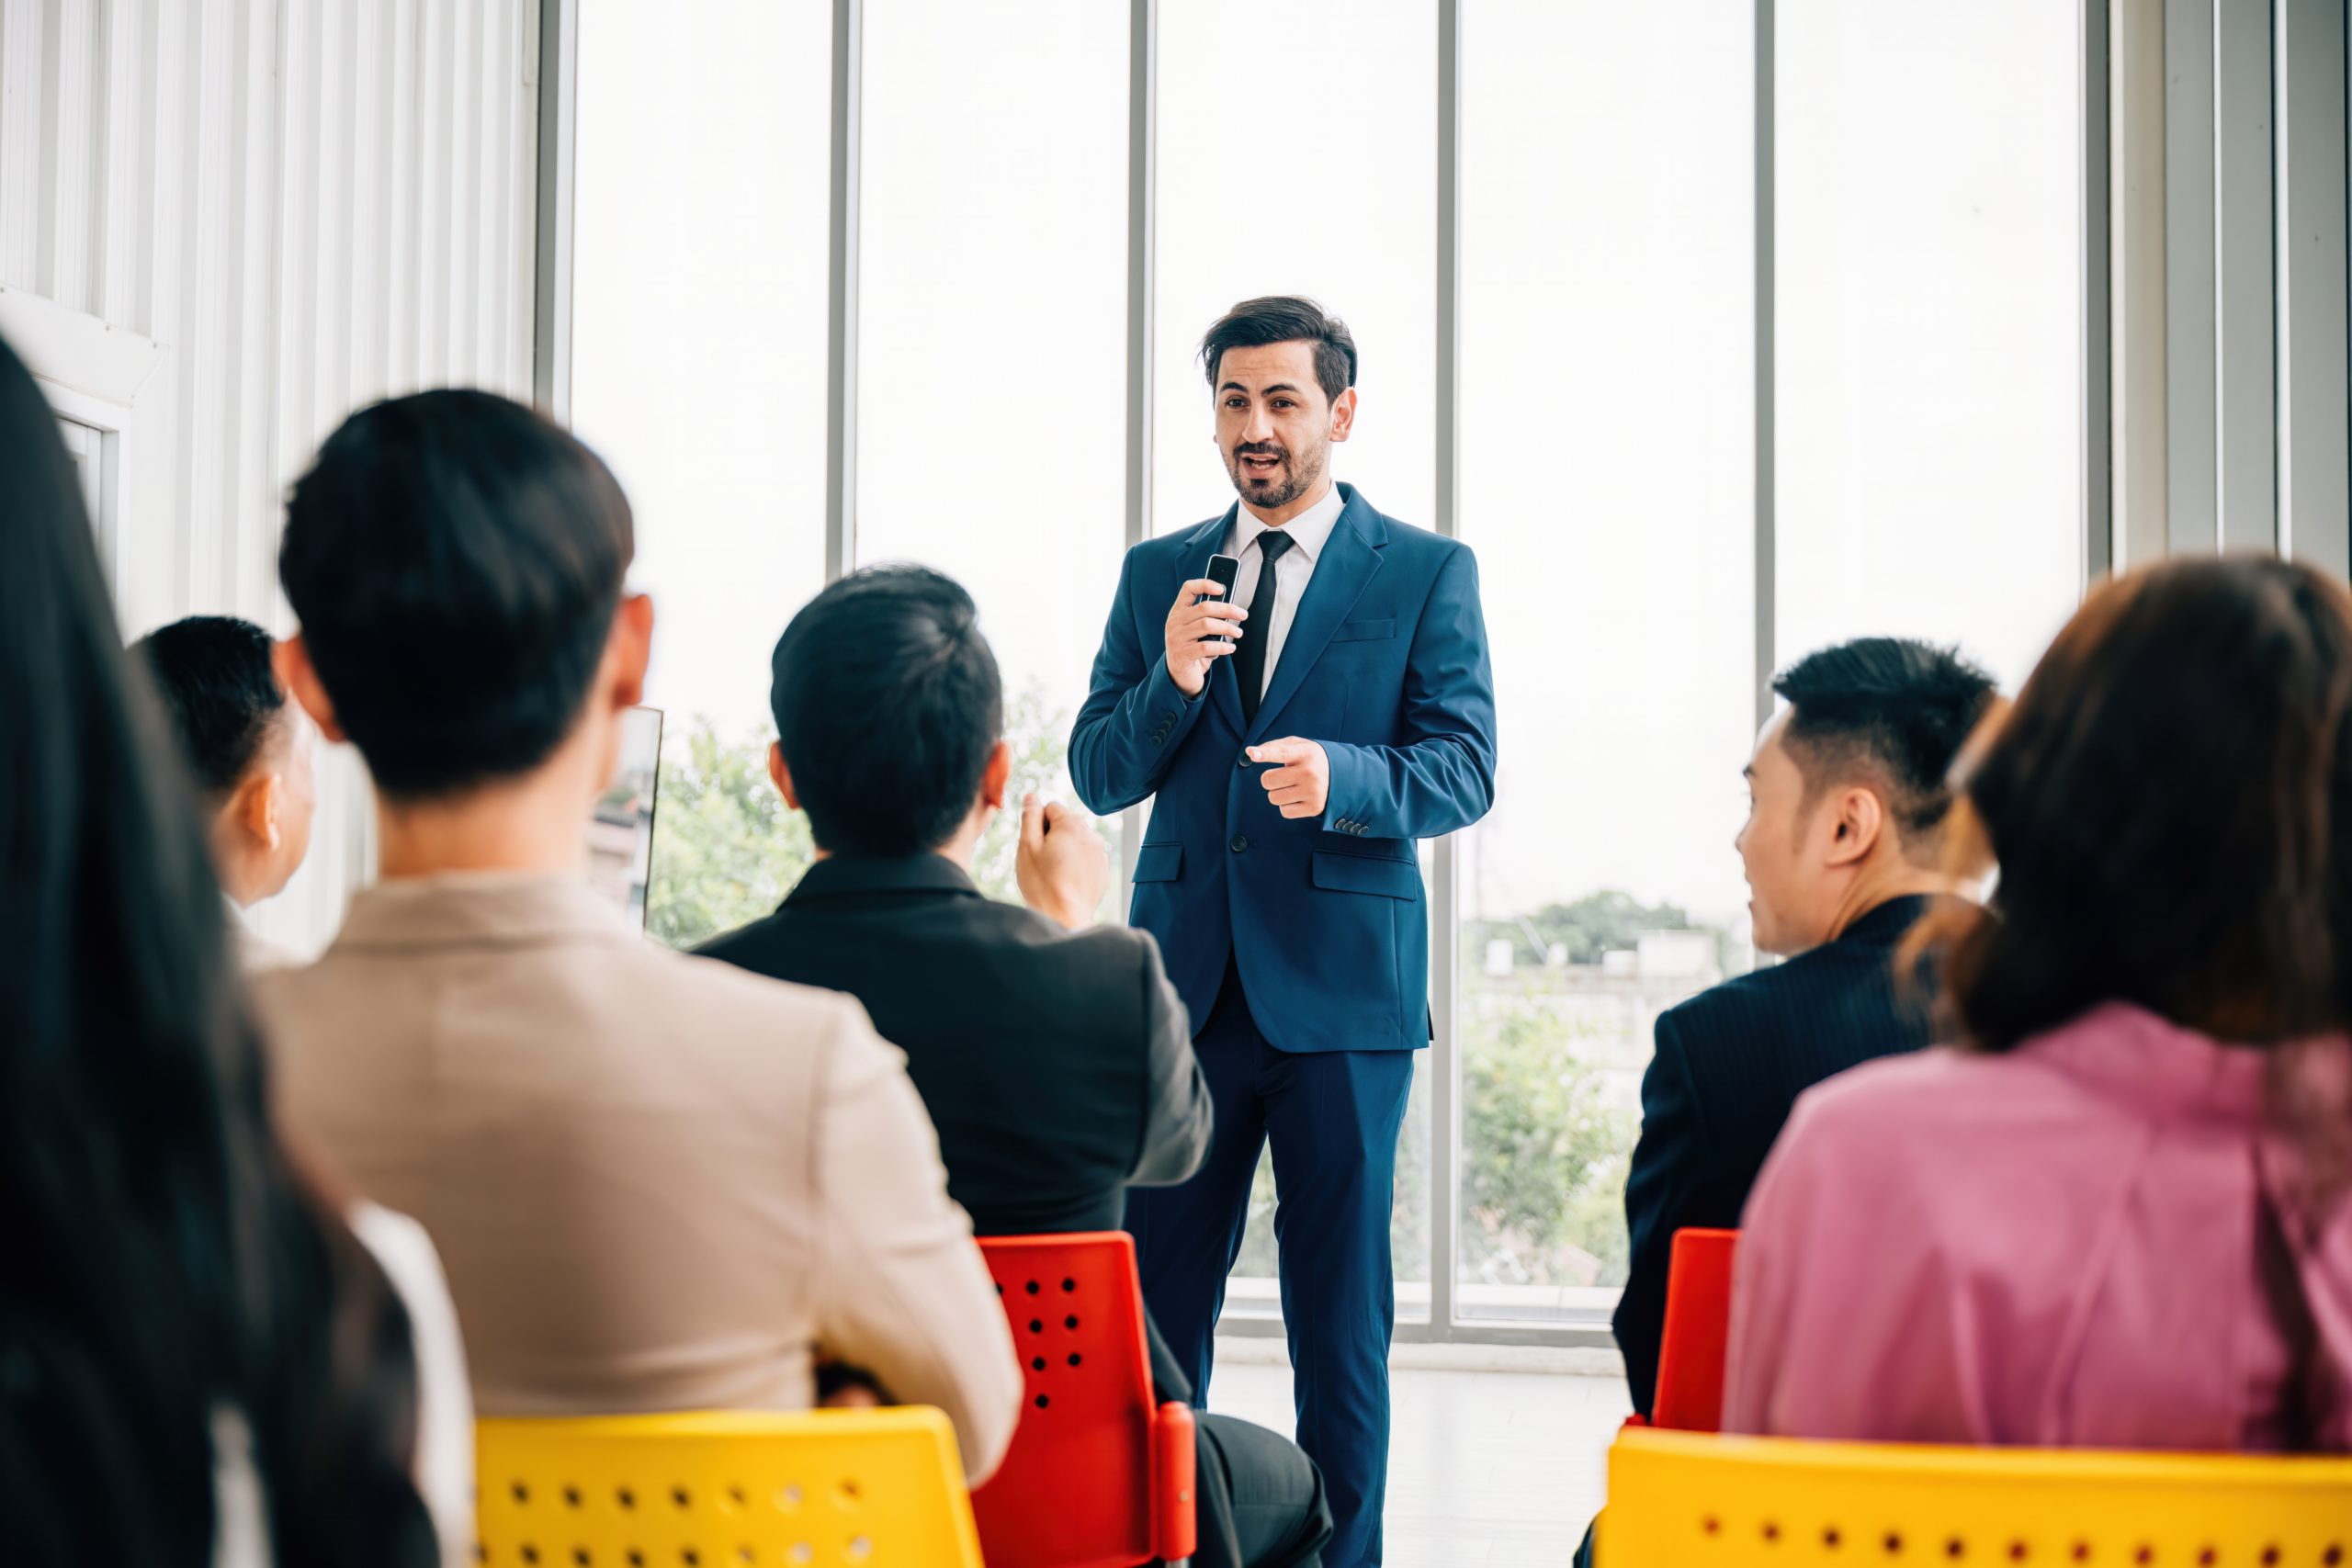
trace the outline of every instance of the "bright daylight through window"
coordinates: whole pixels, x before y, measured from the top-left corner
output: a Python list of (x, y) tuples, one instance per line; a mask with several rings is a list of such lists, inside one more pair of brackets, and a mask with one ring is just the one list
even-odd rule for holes
[[(1408, 1111), (1392, 1232), (1400, 1318), (1427, 1320), (1433, 1277), (1453, 1280), (1453, 1332), (1594, 1329), (1626, 1271), (1622, 1195), (1657, 1015), (1752, 961), (1737, 855), (1760, 608), (1777, 662), (1867, 631), (1956, 639), (2012, 687), (2079, 594), (2077, 55), (2071, 6), (1818, 0), (1777, 7), (1773, 583), (1759, 607), (1756, 568), (1755, 63), (1752, 1), (1462, 0), (1459, 535), (1477, 551), (1500, 708), (1498, 803), (1453, 848), (1456, 992)], [(768, 910), (808, 863), (808, 835), (766, 782), (768, 649), (824, 573), (831, 5), (718, 0), (689, 8), (582, 7), (573, 423), (612, 462), (639, 509), (639, 581), (662, 611), (651, 700), (670, 716), (650, 903), (653, 931), (682, 946)], [(1129, 6), (1037, 0), (1016, 30), (990, 7), (865, 3), (854, 559), (927, 562), (968, 586), (1004, 669), (1018, 781), (1069, 798), (1062, 755), (1125, 545)], [(1194, 347), (1206, 323), (1244, 296), (1300, 291), (1343, 316), (1362, 346), (1362, 414), (1335, 473), (1408, 524), (1436, 523), (1438, 0), (1189, 0), (1158, 6), (1150, 529), (1187, 529), (1231, 503)], [(1263, 53), (1319, 61), (1351, 110), (1344, 136), (1270, 131), (1256, 79), (1230, 69), (1229, 39), (1245, 28)], [(1278, 1313), (1269, 1172), (1228, 1299), (1240, 1315)], [(1432, 1087), (1458, 1073), (1453, 1257), (1437, 1258)], [(981, 879), (1010, 894), (1010, 844), (1001, 825)]]

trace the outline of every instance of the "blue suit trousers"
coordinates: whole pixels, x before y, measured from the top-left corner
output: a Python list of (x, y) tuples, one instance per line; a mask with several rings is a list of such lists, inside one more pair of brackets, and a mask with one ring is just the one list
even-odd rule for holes
[(1269, 1043), (1252, 1016), (1237, 971), (1230, 964), (1215, 1006), (1193, 1044), (1215, 1102), (1216, 1132), (1209, 1155), (1193, 1179), (1177, 1187), (1129, 1189), (1126, 1227), (1136, 1239), (1148, 1310), (1205, 1406), (1226, 1280), (1243, 1241), (1254, 1174), (1262, 1150), (1271, 1143), (1278, 1199), (1275, 1220), (1282, 1301), (1294, 1374), (1297, 1443), (1322, 1471), (1336, 1529), (1322, 1558), (1328, 1568), (1379, 1568), (1390, 1418), (1387, 1359), (1394, 1321), (1390, 1226), (1396, 1145), (1410, 1091), (1416, 1053), (1397, 1050), (1285, 1053)]

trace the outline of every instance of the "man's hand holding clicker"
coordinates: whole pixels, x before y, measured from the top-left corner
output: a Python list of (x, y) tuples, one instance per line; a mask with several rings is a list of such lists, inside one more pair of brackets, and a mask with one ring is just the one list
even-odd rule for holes
[(1248, 618), (1248, 611), (1223, 602), (1224, 585), (1207, 578), (1183, 582), (1164, 625), (1165, 660), (1170, 678), (1187, 698), (1196, 697), (1204, 691), (1212, 660), (1232, 653), (1236, 640), (1243, 635), (1240, 623)]

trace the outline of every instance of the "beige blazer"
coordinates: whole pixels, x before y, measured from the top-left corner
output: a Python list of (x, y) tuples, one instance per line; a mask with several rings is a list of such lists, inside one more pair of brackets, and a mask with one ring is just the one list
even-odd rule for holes
[(945, 1410), (975, 1483), (995, 1469), (1017, 1420), (1022, 1382), (1004, 1316), (964, 1213), (947, 1196), (935, 1135), (897, 1049), (878, 1039), (857, 1002), (657, 948), (575, 878), (472, 874), (392, 883), (358, 895), (339, 937), (314, 965), (257, 977), (282, 1117), (367, 1197), (421, 1221), (440, 1253), (458, 1312), (479, 1410), (490, 1416), (809, 1406), (816, 1348), (872, 1371), (899, 1399)]

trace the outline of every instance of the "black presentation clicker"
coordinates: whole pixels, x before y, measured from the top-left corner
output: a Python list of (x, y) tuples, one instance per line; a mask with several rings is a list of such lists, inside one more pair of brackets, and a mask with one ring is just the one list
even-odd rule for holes
[[(1222, 554), (1213, 555), (1204, 572), (1207, 578), (1217, 582), (1225, 591), (1224, 598), (1228, 604), (1232, 602), (1239, 567), (1238, 558)], [(1228, 639), (1218, 637), (1203, 638), (1204, 643), (1229, 649), (1232, 645)]]

